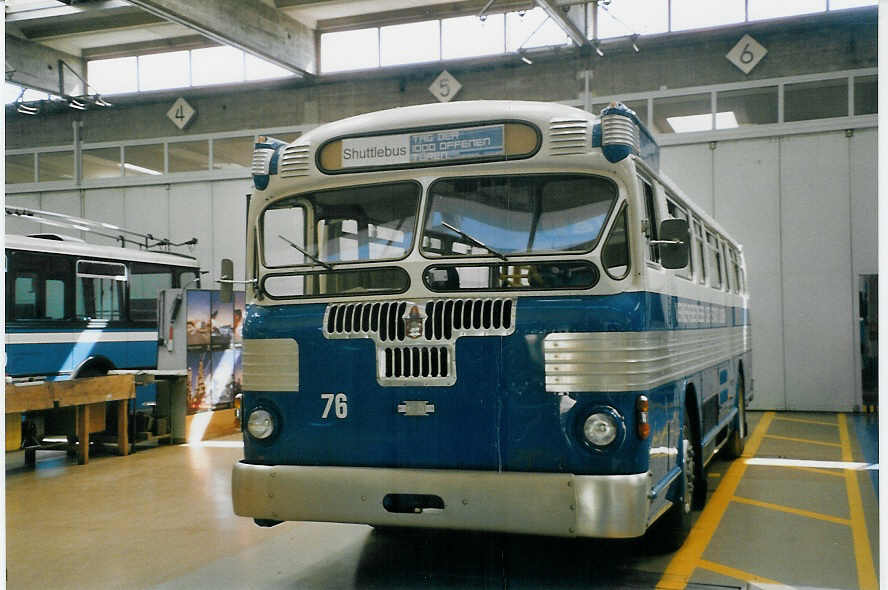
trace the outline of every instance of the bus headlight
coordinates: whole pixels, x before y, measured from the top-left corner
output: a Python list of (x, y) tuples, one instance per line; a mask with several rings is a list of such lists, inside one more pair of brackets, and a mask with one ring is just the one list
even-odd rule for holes
[(259, 408), (252, 411), (249, 415), (247, 423), (247, 430), (254, 438), (262, 440), (268, 438), (273, 434), (275, 427), (274, 419), (271, 413), (264, 409)]
[(587, 441), (592, 445), (602, 447), (611, 444), (616, 438), (618, 434), (618, 427), (614, 417), (607, 413), (601, 412), (597, 412), (590, 415), (585, 421), (583, 427), (583, 433)]

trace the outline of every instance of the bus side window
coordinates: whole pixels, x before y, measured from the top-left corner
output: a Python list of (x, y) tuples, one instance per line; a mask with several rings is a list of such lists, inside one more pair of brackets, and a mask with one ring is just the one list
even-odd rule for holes
[(16, 272), (14, 284), (14, 313), (15, 319), (35, 319), (38, 317), (37, 308), (38, 279), (36, 273), (27, 271)]
[(716, 289), (722, 289), (723, 279), (718, 240), (713, 234), (708, 231), (706, 233), (706, 246), (709, 256), (709, 261), (714, 270), (711, 276), (710, 286)]
[(64, 257), (50, 254), (38, 254), (27, 252), (17, 252), (13, 254), (14, 266), (14, 292), (13, 317), (17, 319), (44, 319), (63, 320), (69, 315), (66, 311), (70, 284), (70, 266)]
[[(667, 199), (667, 209), (668, 213), (672, 218), (679, 219), (683, 219), (688, 222), (690, 229), (690, 220), (687, 212), (676, 203), (669, 199)], [(688, 265), (680, 269), (677, 269), (678, 276), (691, 280), (693, 279), (694, 273), (693, 257), (689, 256), (688, 261)]]
[(86, 260), (77, 260), (76, 265), (76, 315), (81, 318), (88, 319), (118, 320), (122, 318), (123, 302), (125, 298), (127, 277), (127, 272), (125, 264)]
[(171, 288), (173, 284), (172, 268), (159, 265), (133, 262), (131, 266), (131, 271), (129, 283), (129, 316), (132, 321), (156, 321), (156, 298), (159, 290)]
[[(656, 208), (652, 185), (643, 179), (639, 179), (643, 186), (644, 194), (646, 216), (648, 225), (648, 232), (649, 240), (658, 240), (658, 221), (656, 213)], [(660, 258), (659, 253), (659, 247), (655, 245), (649, 245), (649, 259), (655, 262), (659, 262)]]
[(630, 268), (629, 263), (630, 259), (629, 250), (627, 224), (626, 207), (624, 206), (615, 220), (602, 251), (602, 265), (609, 276), (618, 280), (626, 277)]
[(697, 245), (696, 249), (699, 271), (698, 278), (698, 282), (705, 285), (707, 280), (706, 265), (707, 267), (706, 260), (705, 241), (704, 243), (702, 228), (699, 220), (695, 218), (693, 224), (694, 230), (694, 234), (693, 238)]

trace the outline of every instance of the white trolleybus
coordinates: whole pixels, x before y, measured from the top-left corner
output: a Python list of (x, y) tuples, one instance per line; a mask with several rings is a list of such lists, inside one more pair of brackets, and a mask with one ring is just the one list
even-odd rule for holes
[(430, 527), (585, 537), (637, 537), (660, 519), (666, 545), (679, 545), (690, 529), (690, 509), (706, 500), (704, 467), (718, 451), (740, 454), (745, 436), (744, 408), (751, 397), (751, 358), (746, 276), (741, 246), (659, 171), (659, 149), (633, 112), (616, 102), (596, 116), (564, 105), (510, 101), (481, 101), (407, 107), (358, 116), (316, 128), (289, 145), (264, 137), (254, 146), (254, 193), (249, 206), (247, 260), (248, 306), (244, 328), (244, 457), (233, 470), (233, 511), (266, 527), (288, 520), (364, 523), (380, 527)]

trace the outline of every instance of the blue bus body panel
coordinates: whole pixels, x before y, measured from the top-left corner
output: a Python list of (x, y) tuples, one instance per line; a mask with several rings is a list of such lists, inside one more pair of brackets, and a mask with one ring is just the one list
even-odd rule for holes
[(155, 328), (147, 329), (136, 329), (129, 327), (122, 329), (107, 328), (101, 331), (91, 330), (24, 330), (12, 325), (6, 332), (11, 335), (33, 335), (36, 339), (41, 334), (62, 334), (71, 342), (10, 343), (6, 345), (7, 359), (6, 373), (11, 376), (28, 376), (33, 375), (50, 376), (69, 375), (90, 357), (103, 357), (109, 360), (115, 368), (122, 369), (150, 368), (156, 366), (157, 358), (157, 344), (155, 340), (91, 341), (90, 335), (123, 332), (129, 333), (140, 332), (147, 334), (156, 332)]
[[(245, 338), (296, 338), (299, 343), (299, 392), (244, 392), (245, 412), (258, 405), (271, 408), (282, 422), (280, 432), (266, 443), (245, 436), (245, 458), (253, 463), (278, 464), (560, 472), (581, 474), (653, 472), (655, 482), (675, 465), (685, 384), (693, 381), (699, 390), (722, 393), (730, 362), (644, 392), (583, 392), (560, 395), (545, 390), (543, 338), (551, 332), (612, 332), (741, 326), (747, 315), (728, 310), (707, 317), (724, 317), (723, 323), (681, 324), (676, 318), (677, 297), (643, 292), (614, 295), (561, 298), (518, 298), (515, 333), (507, 336), (464, 336), (455, 341), (457, 380), (455, 386), (403, 387), (377, 384), (375, 343), (369, 339), (326, 339), (322, 327), (326, 304), (249, 306), (244, 332)], [(603, 451), (590, 448), (582, 439), (582, 422), (594, 408), (611, 407), (624, 417), (627, 427), (613, 447)], [(635, 403), (640, 393), (649, 397), (651, 437), (643, 442), (637, 437)], [(326, 403), (320, 395), (345, 393), (348, 405), (347, 418), (321, 417)], [(397, 405), (407, 400), (424, 400), (435, 405), (435, 412), (418, 418), (398, 414)], [(651, 455), (651, 448), (662, 451)]]

